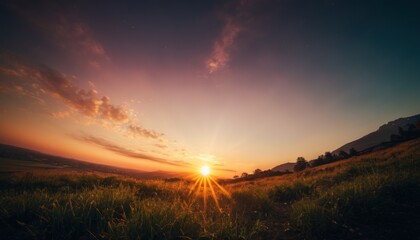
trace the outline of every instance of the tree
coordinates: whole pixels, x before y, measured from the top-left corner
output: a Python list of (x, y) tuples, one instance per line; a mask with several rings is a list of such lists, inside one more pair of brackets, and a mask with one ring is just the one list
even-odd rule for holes
[(248, 173), (244, 172), (241, 174), (241, 178), (245, 178), (248, 177)]
[(353, 148), (352, 147), (349, 151), (349, 155), (352, 156), (357, 156), (358, 154), (357, 150), (356, 150)]
[(334, 161), (334, 158), (332, 154), (330, 153), (332, 152), (325, 152), (324, 159), (325, 163), (330, 163)]
[(240, 178), (238, 177), (240, 176), (236, 175), (232, 177), (234, 178), (232, 179), (235, 179)]
[(261, 173), (263, 171), (260, 169), (255, 169), (254, 171), (254, 175), (257, 175)]
[(294, 171), (296, 172), (301, 171), (305, 169), (309, 166), (308, 162), (302, 157), (298, 157), (295, 165), (294, 166)]
[(324, 160), (324, 156), (322, 155), (321, 154), (318, 158), (313, 160), (311, 164), (311, 167), (314, 167), (325, 164)]
[(349, 157), (349, 154), (346, 152), (342, 150), (341, 150), (338, 155), (339, 155), (340, 160), (341, 159), (345, 159)]

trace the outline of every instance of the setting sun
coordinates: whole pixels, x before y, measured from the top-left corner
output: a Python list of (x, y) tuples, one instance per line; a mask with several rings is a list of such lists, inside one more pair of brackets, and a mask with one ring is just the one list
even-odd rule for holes
[(206, 176), (208, 176), (210, 173), (210, 168), (206, 165), (205, 165), (201, 167), (200, 171), (201, 175)]

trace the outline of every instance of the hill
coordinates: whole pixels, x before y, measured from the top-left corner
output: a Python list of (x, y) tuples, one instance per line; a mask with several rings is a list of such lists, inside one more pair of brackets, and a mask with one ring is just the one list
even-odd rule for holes
[(390, 140), (392, 134), (399, 134), (399, 128), (406, 129), (409, 124), (415, 124), (420, 121), (420, 114), (413, 116), (404, 118), (400, 118), (396, 120), (388, 122), (388, 123), (383, 125), (379, 127), (379, 129), (360, 138), (356, 140), (346, 144), (333, 151), (332, 153), (338, 155), (340, 151), (344, 151), (348, 153), (351, 148), (353, 148), (358, 151), (362, 151), (388, 141)]
[(79, 160), (61, 157), (19, 147), (2, 144), (0, 144), (0, 172), (15, 172), (44, 170), (61, 171), (71, 171), (94, 172), (124, 175), (135, 178), (147, 179), (166, 178), (171, 178), (183, 176), (186, 173), (179, 173), (160, 171), (156, 171), (150, 172), (105, 165), (92, 163)]
[(291, 163), (290, 162), (282, 164), (281, 164), (271, 169), (273, 171), (284, 172), (288, 172), (286, 171), (292, 172), (294, 171), (294, 167), (295, 163)]

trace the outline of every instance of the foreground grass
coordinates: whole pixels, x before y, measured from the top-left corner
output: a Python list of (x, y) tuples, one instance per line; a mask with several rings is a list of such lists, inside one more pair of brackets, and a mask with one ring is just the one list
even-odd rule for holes
[(102, 177), (94, 175), (78, 174), (36, 174), (29, 173), (21, 175), (15, 175), (1, 181), (0, 209), (1, 223), (0, 234), (11, 239), (24, 239), (28, 238), (49, 239), (200, 239), (254, 239), (262, 226), (257, 220), (244, 217), (247, 212), (238, 209), (232, 212), (233, 199), (224, 198), (219, 194), (222, 210), (218, 210), (209, 197), (206, 211), (203, 210), (202, 196), (198, 193), (187, 194), (191, 183), (181, 181), (174, 183), (169, 183), (162, 181), (139, 181), (114, 177)]
[(289, 217), (292, 227), (300, 233), (300, 237), (310, 239), (417, 239), (420, 235), (420, 178), (420, 141), (417, 140), (386, 150), (339, 163), (323, 166), (300, 173), (288, 182), (277, 185), (271, 192), (276, 201), (288, 203), (290, 206)]
[(420, 213), (420, 140), (413, 141), (382, 151), (344, 161), (307, 170), (303, 172), (249, 182), (230, 184), (224, 186), (231, 194), (230, 198), (216, 192), (221, 209), (220, 211), (209, 196), (205, 210), (201, 191), (189, 194), (190, 182), (140, 181), (121, 177), (86, 174), (38, 174), (2, 175), (0, 182), (0, 234), (3, 239), (398, 239), (417, 239), (419, 235)]

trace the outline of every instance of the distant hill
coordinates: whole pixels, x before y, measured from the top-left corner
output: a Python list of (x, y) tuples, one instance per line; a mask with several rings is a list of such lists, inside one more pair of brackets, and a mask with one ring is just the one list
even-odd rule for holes
[(291, 163), (289, 162), (287, 163), (281, 164), (271, 169), (273, 171), (285, 172), (288, 171), (292, 172), (294, 171), (294, 167), (295, 163)]
[(414, 124), (420, 121), (420, 114), (413, 116), (404, 118), (400, 118), (396, 120), (388, 122), (387, 124), (382, 125), (379, 129), (360, 138), (356, 140), (346, 144), (337, 149), (332, 152), (334, 154), (338, 154), (342, 150), (348, 153), (351, 148), (353, 148), (358, 151), (362, 151), (369, 148), (373, 147), (382, 143), (390, 140), (391, 135), (398, 134), (398, 130), (401, 126), (401, 128), (406, 129), (408, 124)]
[(132, 169), (121, 168), (113, 166), (92, 163), (74, 159), (51, 155), (36, 151), (9, 145), (0, 144), (0, 172), (16, 172), (38, 170), (54, 170), (61, 171), (59, 170), (80, 171), (88, 171), (123, 175), (136, 178), (145, 179), (168, 178), (182, 177), (185, 173), (158, 171), (150, 172)]

